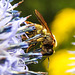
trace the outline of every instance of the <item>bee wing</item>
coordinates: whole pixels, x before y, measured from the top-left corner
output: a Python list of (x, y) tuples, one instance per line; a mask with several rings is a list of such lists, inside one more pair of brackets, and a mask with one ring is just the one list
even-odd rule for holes
[(35, 14), (37, 18), (43, 27), (47, 29), (48, 32), (52, 35), (52, 34), (49, 28), (42, 15), (35, 9)]

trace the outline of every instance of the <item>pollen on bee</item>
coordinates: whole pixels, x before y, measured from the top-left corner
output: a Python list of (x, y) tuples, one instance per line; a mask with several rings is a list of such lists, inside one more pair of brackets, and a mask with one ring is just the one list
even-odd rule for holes
[(47, 33), (47, 30), (45, 29), (44, 28), (42, 32), (45, 34)]
[(38, 41), (43, 41), (43, 38), (39, 38), (39, 39), (36, 40)]
[(43, 28), (41, 25), (37, 24), (35, 24), (36, 29), (38, 30), (42, 30)]

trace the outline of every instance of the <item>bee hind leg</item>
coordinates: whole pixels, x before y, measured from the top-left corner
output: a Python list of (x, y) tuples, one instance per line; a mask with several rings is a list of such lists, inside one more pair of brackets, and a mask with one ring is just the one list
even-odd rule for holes
[(32, 44), (27, 48), (26, 53), (28, 53), (29, 49), (33, 46)]
[(32, 44), (27, 48), (26, 53), (28, 53), (29, 49), (37, 44)]

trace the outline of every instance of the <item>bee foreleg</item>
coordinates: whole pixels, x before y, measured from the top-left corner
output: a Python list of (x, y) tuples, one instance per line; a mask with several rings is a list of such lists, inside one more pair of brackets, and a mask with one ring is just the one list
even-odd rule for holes
[(48, 69), (49, 67), (50, 60), (48, 56), (48, 58)]

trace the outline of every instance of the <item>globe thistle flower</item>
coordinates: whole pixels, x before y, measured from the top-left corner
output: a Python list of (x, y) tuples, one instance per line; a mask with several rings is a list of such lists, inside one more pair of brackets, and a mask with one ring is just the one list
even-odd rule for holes
[[(43, 56), (42, 55), (41, 53), (35, 53), (31, 52), (29, 53), (25, 53), (23, 49), (21, 48), (27, 49), (29, 46), (29, 42), (27, 42), (31, 39), (32, 39), (36, 38), (40, 36), (40, 34), (37, 35), (33, 37), (32, 38), (28, 38), (28, 36), (25, 33), (27, 31), (31, 31), (35, 29), (35, 26), (30, 25), (32, 24), (28, 24), (25, 22), (30, 16), (30, 15), (26, 17), (19, 17), (20, 13), (19, 11), (13, 9), (16, 8), (20, 3), (24, 2), (22, 1), (13, 5), (11, 5), (11, 2), (14, 0), (0, 0), (0, 75), (18, 75), (22, 74), (26, 75), (24, 74), (28, 75), (28, 73), (31, 74), (35, 74), (40, 75), (38, 74), (42, 75), (47, 73), (43, 72), (39, 72), (29, 71), (28, 67), (26, 66), (29, 64), (34, 63), (38, 63), (37, 59), (39, 59)], [(27, 41), (22, 41), (21, 35), (23, 35), (24, 33), (27, 38), (29, 39), (25, 40)], [(24, 24), (24, 26), (21, 26), (21, 24)]]

